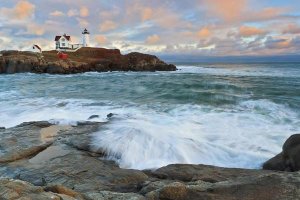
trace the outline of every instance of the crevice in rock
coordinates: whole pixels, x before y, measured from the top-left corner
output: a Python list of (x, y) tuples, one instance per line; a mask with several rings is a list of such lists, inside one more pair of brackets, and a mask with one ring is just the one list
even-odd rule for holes
[(49, 142), (38, 146), (34, 146), (27, 149), (23, 150), (20, 152), (13, 152), (15, 153), (5, 155), (0, 157), (0, 164), (5, 163), (13, 162), (19, 160), (33, 157), (35, 156), (49, 147), (53, 144), (53, 142)]
[(47, 192), (54, 192), (52, 193), (60, 194), (75, 198), (79, 200), (84, 200), (85, 198), (79, 193), (69, 188), (59, 185), (54, 185), (52, 186), (48, 186), (44, 187), (44, 190)]

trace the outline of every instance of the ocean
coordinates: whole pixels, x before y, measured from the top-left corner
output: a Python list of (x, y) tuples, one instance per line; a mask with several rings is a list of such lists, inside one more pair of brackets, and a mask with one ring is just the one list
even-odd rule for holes
[(300, 63), (227, 64), (182, 63), (177, 65), (179, 70), (175, 72), (123, 72), (89, 73), (70, 75), (26, 74), (0, 75), (0, 126), (8, 128), (24, 122), (46, 120), (57, 123), (75, 125), (77, 121), (86, 120), (92, 115), (100, 115), (94, 121), (108, 121), (106, 115), (110, 113), (115, 114), (98, 132), (94, 133), (91, 144), (97, 148), (105, 148), (108, 153), (108, 158), (117, 161), (122, 168), (151, 169), (174, 163), (205, 164), (226, 167), (251, 168), (261, 168), (262, 163), (280, 152), (284, 141), (292, 134), (300, 133)]

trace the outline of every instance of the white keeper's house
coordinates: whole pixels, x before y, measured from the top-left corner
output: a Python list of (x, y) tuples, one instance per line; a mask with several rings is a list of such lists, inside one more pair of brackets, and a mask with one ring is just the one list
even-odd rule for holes
[(85, 30), (82, 33), (82, 43), (80, 44), (73, 44), (71, 38), (71, 36), (64, 34), (60, 36), (56, 36), (55, 39), (55, 49), (58, 51), (72, 51), (72, 52), (77, 50), (81, 48), (82, 47), (89, 47), (89, 34), (90, 34), (88, 30), (87, 29), (83, 29)]

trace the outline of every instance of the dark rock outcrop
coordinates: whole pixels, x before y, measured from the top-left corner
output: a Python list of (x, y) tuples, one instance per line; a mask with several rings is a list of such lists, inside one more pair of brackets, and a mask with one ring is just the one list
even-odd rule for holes
[(107, 113), (107, 118), (110, 118), (114, 116), (114, 114), (113, 113), (109, 113), (108, 115)]
[(94, 72), (121, 71), (176, 71), (176, 66), (169, 64), (167, 64), (159, 59), (155, 56), (151, 55), (134, 52), (126, 55), (122, 55), (119, 50), (114, 49), (92, 48), (82, 48), (75, 52), (69, 52), (67, 53), (69, 57), (67, 60), (62, 60), (57, 57), (57, 51), (46, 51), (41, 54), (17, 51), (6, 51), (0, 52), (2, 55), (0, 58), (0, 73), (22, 73), (26, 72), (37, 73), (62, 74), (70, 74), (96, 71)]
[[(300, 199), (300, 174), (291, 172), (280, 172), (263, 170), (233, 169), (202, 165), (174, 164), (153, 171), (147, 170), (142, 171), (127, 169), (121, 169), (115, 162), (105, 159), (106, 150), (94, 149), (91, 145), (94, 133), (101, 134), (101, 127), (106, 123), (92, 122), (80, 122), (75, 126), (56, 125), (46, 122), (30, 122), (0, 131), (0, 174), (0, 199), (56, 199), (71, 200), (75, 199), (84, 200), (106, 200), (110, 199), (131, 200), (197, 200), (201, 199), (210, 200), (230, 200), (234, 199), (253, 200), (295, 200)], [(293, 136), (283, 147), (288, 152), (294, 152), (294, 148), (298, 146), (298, 136)], [(35, 151), (30, 150), (46, 144), (49, 146)]]
[(284, 143), (282, 152), (277, 155), (266, 162), (264, 163), (263, 168), (269, 170), (287, 171), (291, 172), (298, 171), (300, 170), (300, 134), (295, 134), (288, 138), (285, 143)]
[(87, 119), (89, 120), (96, 119), (94, 118), (99, 118), (99, 115), (92, 115)]

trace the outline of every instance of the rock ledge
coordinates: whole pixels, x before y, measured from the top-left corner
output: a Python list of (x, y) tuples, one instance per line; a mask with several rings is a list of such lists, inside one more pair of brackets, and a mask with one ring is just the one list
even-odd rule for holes
[(155, 56), (136, 52), (130, 53), (123, 56), (118, 49), (91, 48), (85, 47), (75, 52), (68, 52), (68, 59), (64, 60), (59, 59), (56, 51), (45, 51), (41, 54), (29, 52), (15, 51), (4, 51), (0, 52), (0, 73), (22, 73), (26, 72), (37, 73), (62, 74), (70, 74), (88, 72), (126, 71), (174, 71), (177, 69), (174, 65), (165, 63)]

